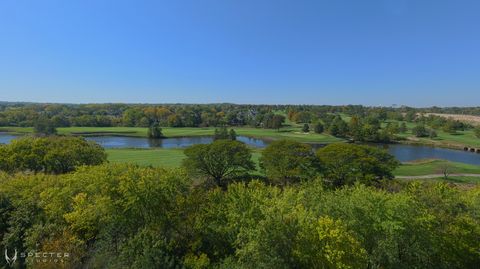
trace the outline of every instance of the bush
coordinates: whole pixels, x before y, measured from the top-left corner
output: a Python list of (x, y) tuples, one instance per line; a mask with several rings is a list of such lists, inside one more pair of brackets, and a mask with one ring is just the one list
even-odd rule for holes
[(302, 128), (302, 132), (306, 133), (310, 133), (308, 132), (310, 131), (309, 124), (305, 123)]
[(103, 148), (94, 142), (84, 140), (83, 138), (73, 137), (51, 136), (47, 137), (27, 137), (15, 140), (9, 144), (0, 147), (0, 169), (8, 172), (27, 171), (51, 173), (58, 174), (73, 171), (77, 167), (83, 165), (97, 165), (106, 162), (107, 158), (106, 154)]
[(320, 134), (324, 132), (324, 127), (322, 123), (316, 123), (314, 126), (314, 132), (318, 134)]
[(417, 137), (427, 137), (429, 136), (429, 132), (425, 127), (424, 125), (418, 125), (413, 128), (412, 129), (412, 133)]
[(477, 138), (480, 138), (480, 127), (476, 127), (474, 130), (474, 133)]

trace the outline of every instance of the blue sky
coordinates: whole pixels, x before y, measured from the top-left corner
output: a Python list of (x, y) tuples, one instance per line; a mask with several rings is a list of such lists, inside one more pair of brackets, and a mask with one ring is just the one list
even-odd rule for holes
[(41, 1), (3, 0), (0, 4), (0, 101), (70, 102), (77, 103), (95, 102), (162, 103), (168, 102), (199, 103), (223, 102), (244, 103), (349, 104), (382, 105), (402, 104), (414, 106), (480, 106), (480, 1), (460, 0), (349, 0), (296, 0), (174, 0), (170, 1), (76, 0)]

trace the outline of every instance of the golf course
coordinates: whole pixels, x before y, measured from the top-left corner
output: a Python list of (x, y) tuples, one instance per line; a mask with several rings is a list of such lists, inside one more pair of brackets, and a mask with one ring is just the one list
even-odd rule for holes
[[(168, 167), (180, 167), (185, 156), (182, 148), (110, 148), (106, 149), (108, 160), (113, 163), (133, 163), (143, 166)], [(246, 127), (234, 127), (235, 131), (238, 135), (266, 140), (287, 139), (305, 143), (312, 143), (325, 144), (346, 141), (325, 133), (319, 134), (311, 132), (307, 133), (302, 132), (300, 125), (292, 123), (277, 130)], [(447, 166), (450, 174), (480, 174), (480, 166), (443, 160), (427, 159), (402, 163), (394, 172), (395, 176), (405, 177), (441, 174), (441, 169)], [(462, 145), (480, 146), (480, 140), (476, 138), (471, 130), (460, 131), (455, 134), (450, 134), (439, 130), (436, 138), (417, 138), (409, 131), (399, 135), (405, 139), (401, 143), (425, 145), (440, 147), (449, 147), (458, 148)], [(61, 127), (57, 129), (58, 134), (91, 137), (100, 137), (105, 136), (146, 138), (148, 128), (136, 127)], [(215, 132), (215, 127), (163, 127), (162, 132), (166, 138), (211, 136)], [(4, 132), (17, 135), (33, 134), (33, 127), (0, 127), (0, 132)], [(478, 182), (480, 177), (457, 177), (459, 182)], [(258, 166), (258, 160), (261, 155), (262, 149), (256, 148), (253, 152), (253, 159)], [(412, 128), (415, 124), (407, 123), (407, 127)]]

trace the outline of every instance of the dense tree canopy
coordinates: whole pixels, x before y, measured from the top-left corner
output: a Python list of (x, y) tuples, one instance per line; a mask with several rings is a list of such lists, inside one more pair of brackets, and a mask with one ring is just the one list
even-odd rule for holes
[[(311, 180), (281, 188), (267, 185), (255, 180), (248, 183), (232, 183), (226, 190), (200, 188), (180, 169), (141, 168), (135, 165), (110, 165), (83, 167), (73, 173), (61, 175), (27, 174), (0, 174), (0, 248), (16, 248), (19, 252), (31, 249), (48, 252), (60, 250), (71, 253), (63, 268), (186, 268), (436, 268), (477, 268), (480, 255), (478, 251), (480, 196), (480, 188), (462, 189), (440, 183), (416, 182), (403, 183), (397, 187), (395, 192), (359, 185), (332, 190), (325, 189), (321, 180)], [(6, 267), (5, 260), (0, 259), (1, 266)], [(23, 261), (20, 257), (17, 262), (21, 265)]]
[(15, 140), (7, 145), (0, 145), (0, 170), (9, 172), (26, 171), (53, 173), (57, 174), (72, 171), (77, 167), (83, 165), (97, 165), (106, 161), (106, 154), (103, 148), (96, 143), (87, 141), (82, 138), (74, 137), (52, 136), (46, 137), (27, 137)]
[(53, 121), (50, 120), (45, 118), (41, 118), (36, 121), (35, 122), (33, 127), (35, 135), (53, 135), (57, 133), (56, 127)]
[(320, 161), (323, 176), (328, 185), (335, 187), (339, 187), (345, 185), (350, 185), (356, 182), (362, 182), (368, 184), (372, 184), (381, 179), (389, 179), (393, 178), (392, 171), (400, 164), (395, 158), (384, 150), (374, 147), (352, 144), (338, 143), (328, 145), (318, 150), (317, 155)]
[(260, 166), (265, 172), (271, 182), (281, 185), (285, 185), (298, 182), (303, 179), (309, 179), (314, 178), (318, 168), (318, 161), (310, 146), (309, 145), (289, 140), (279, 140), (271, 143), (262, 151), (262, 155), (259, 160)]
[(322, 123), (318, 122), (314, 124), (314, 132), (318, 134), (320, 134), (324, 132), (324, 127)]
[(226, 186), (226, 180), (230, 177), (241, 175), (246, 173), (255, 169), (255, 165), (251, 159), (252, 155), (250, 150), (244, 143), (233, 140), (217, 140), (210, 144), (197, 144), (185, 149), (184, 153), (186, 157), (183, 162), (183, 166), (194, 175), (205, 176), (212, 178), (217, 186)]

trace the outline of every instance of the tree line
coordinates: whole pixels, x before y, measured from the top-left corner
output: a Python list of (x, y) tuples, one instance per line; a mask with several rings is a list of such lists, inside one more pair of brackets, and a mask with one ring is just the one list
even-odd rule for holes
[(0, 126), (33, 126), (36, 121), (50, 119), (56, 127), (80, 126), (99, 127), (124, 126), (148, 127), (156, 123), (164, 127), (202, 127), (227, 125), (232, 126), (247, 126), (271, 128), (275, 129), (284, 113), (290, 121), (298, 123), (312, 123), (329, 114), (343, 114), (351, 116), (376, 118), (382, 121), (388, 119), (403, 120), (413, 122), (419, 115), (430, 112), (435, 113), (448, 113), (480, 115), (480, 108), (476, 107), (470, 108), (440, 108), (436, 107), (428, 108), (392, 107), (369, 107), (358, 105), (335, 106), (319, 105), (248, 105), (226, 104), (161, 104), (157, 105), (143, 104), (51, 104), (29, 103), (16, 103), (0, 102)]

